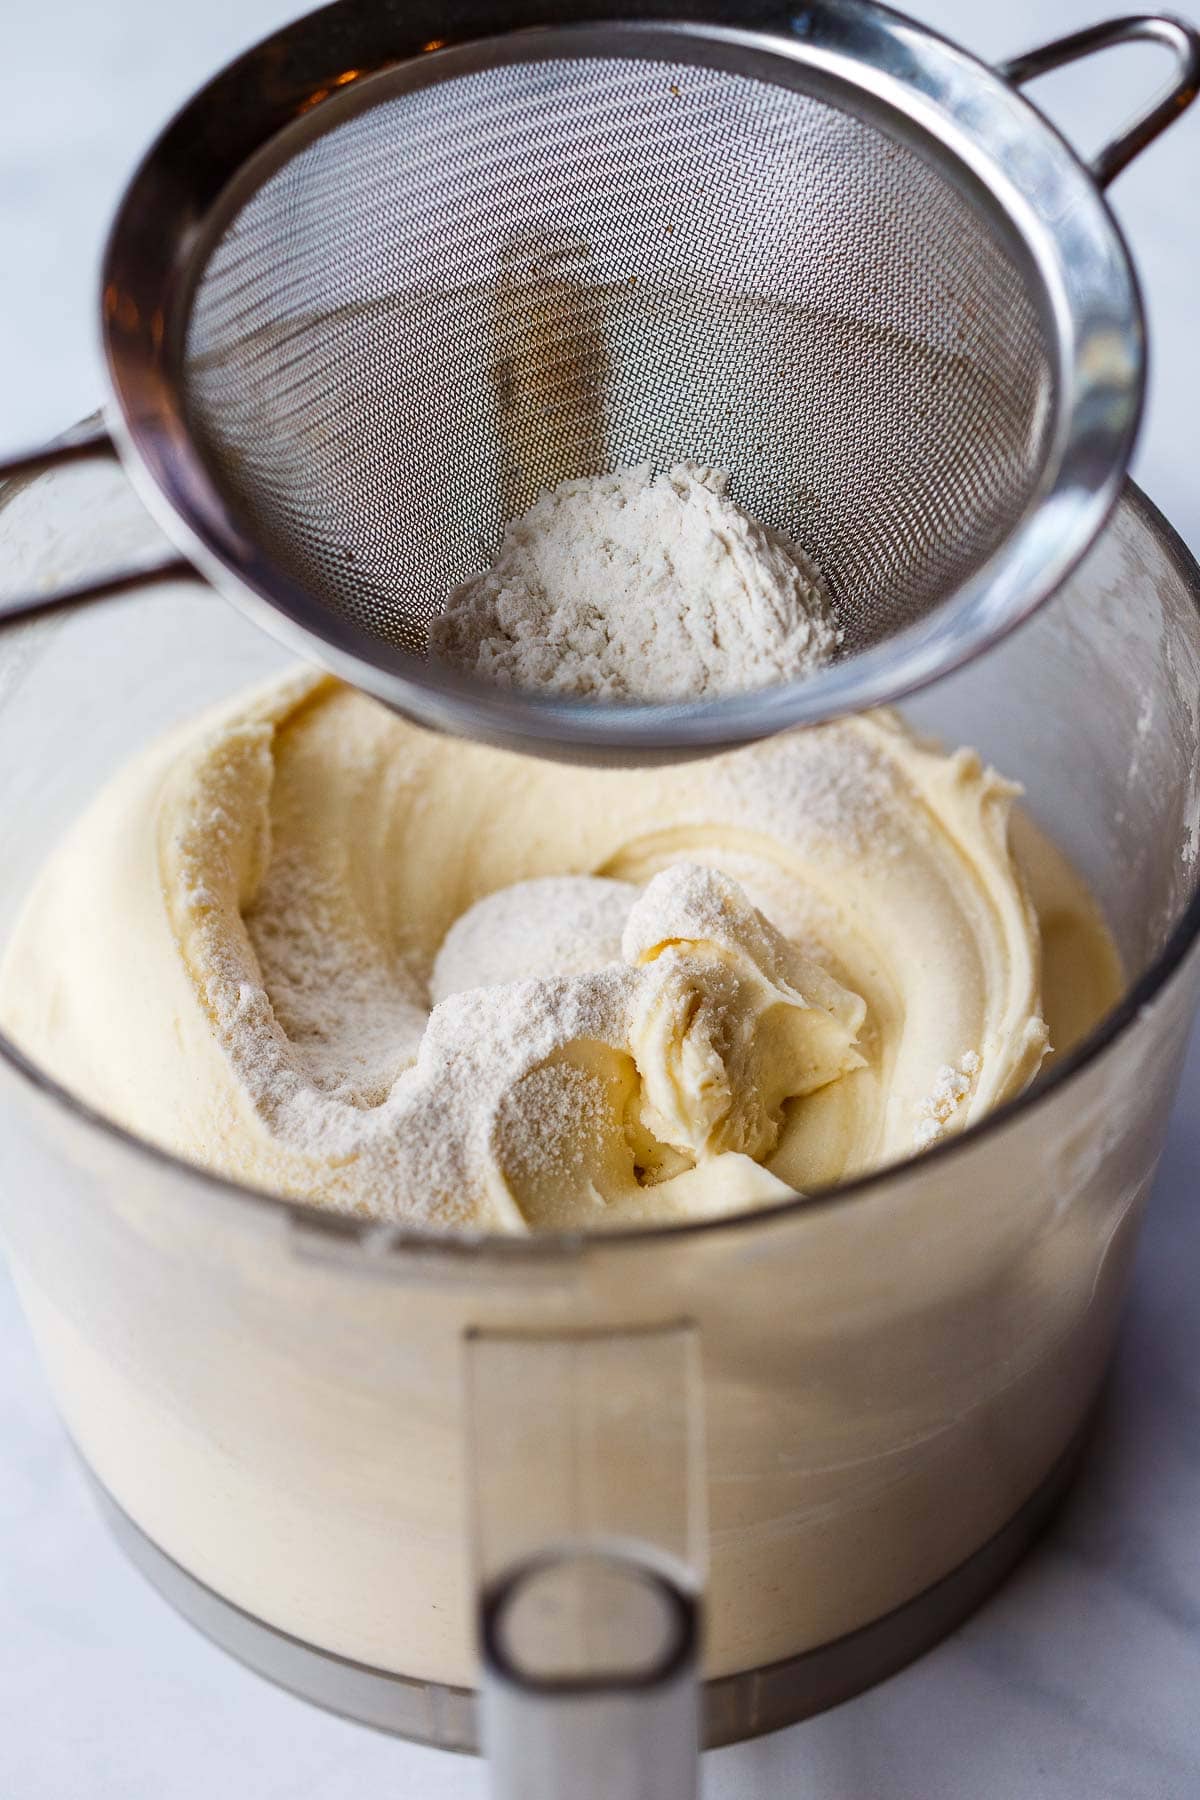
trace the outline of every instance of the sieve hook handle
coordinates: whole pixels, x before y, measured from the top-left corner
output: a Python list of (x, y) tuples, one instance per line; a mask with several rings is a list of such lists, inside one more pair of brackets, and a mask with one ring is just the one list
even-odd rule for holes
[(1178, 66), (1167, 89), (1094, 157), (1089, 166), (1099, 186), (1104, 188), (1190, 105), (1200, 89), (1200, 33), (1186, 21), (1167, 15), (1134, 15), (1106, 21), (1051, 42), (1000, 65), (999, 73), (1016, 87), (1105, 49), (1140, 41), (1158, 43), (1172, 52)]
[[(164, 579), (197, 574), (192, 565), (173, 550), (155, 554), (127, 569), (105, 571), (45, 592), (0, 597), (0, 627), (30, 620), (58, 609), (118, 595)], [(49, 445), (0, 459), (0, 483), (32, 478), (66, 464), (100, 458), (116, 458), (116, 448), (99, 414), (77, 423)]]

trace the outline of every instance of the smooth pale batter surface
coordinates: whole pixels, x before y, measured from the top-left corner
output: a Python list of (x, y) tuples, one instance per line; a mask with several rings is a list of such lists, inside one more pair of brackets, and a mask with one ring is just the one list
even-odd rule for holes
[(424, 733), (329, 679), (301, 675), (232, 702), (147, 751), (109, 785), (55, 853), (32, 894), (0, 969), (0, 1021), (30, 1054), (98, 1109), (174, 1152), (254, 1185), (358, 1212), (460, 1228), (597, 1227), (708, 1216), (817, 1188), (903, 1157), (982, 1116), (1091, 1027), (1120, 991), (1116, 952), (1089, 896), (1062, 858), (1024, 819), (1009, 840), (1013, 789), (967, 750), (945, 755), (882, 714), (770, 741), (721, 758), (651, 771), (592, 771), (536, 762)]

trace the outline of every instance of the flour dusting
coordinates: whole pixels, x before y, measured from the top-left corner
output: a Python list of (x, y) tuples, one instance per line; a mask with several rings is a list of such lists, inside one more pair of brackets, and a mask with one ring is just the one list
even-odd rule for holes
[(819, 573), (795, 544), (746, 513), (729, 498), (726, 472), (684, 463), (659, 476), (647, 464), (603, 476), (569, 481), (544, 494), (525, 515), (508, 525), (492, 568), (451, 590), (444, 613), (430, 622), (430, 650), (445, 663), (503, 685), (606, 700), (686, 700), (743, 692), (811, 673), (833, 658), (842, 635)]

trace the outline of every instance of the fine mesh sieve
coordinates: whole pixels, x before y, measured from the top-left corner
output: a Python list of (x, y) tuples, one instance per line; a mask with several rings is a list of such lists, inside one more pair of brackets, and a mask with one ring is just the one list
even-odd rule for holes
[[(140, 491), (193, 564), (268, 626), (382, 699), (429, 724), (545, 753), (615, 758), (688, 754), (895, 698), (993, 641), (1056, 586), (1099, 529), (1124, 471), (1140, 404), (1143, 357), (1140, 305), (1125, 250), (1098, 188), (1192, 96), (1197, 59), (1195, 34), (1167, 20), (1118, 21), (994, 73), (924, 29), (858, 0), (790, 13), (731, 4), (654, 21), (532, 1), (514, 18), (478, 4), (442, 12), (339, 6), (301, 21), (218, 77), (172, 124), (135, 178), (115, 225), (105, 272), (105, 333), (116, 402), (111, 424)], [(798, 541), (823, 571), (846, 635), (842, 658), (825, 672), (751, 695), (669, 705), (603, 705), (489, 687), (425, 659), (426, 628), (453, 585), (488, 565), (506, 522), (560, 480), (646, 461), (663, 470), (682, 459), (727, 468), (736, 500)], [(1165, 40), (1182, 62), (1173, 90), (1088, 171), (1012, 84), (1093, 48), (1139, 35)]]
[(188, 324), (181, 376), (190, 428), (226, 499), (276, 561), (324, 605), (362, 630), (419, 655), (448, 588), (489, 562), (505, 519), (526, 509), (544, 487), (623, 464), (699, 461), (730, 470), (737, 497), (755, 514), (799, 538), (825, 572), (854, 650), (887, 638), (926, 613), (986, 561), (1026, 509), (1045, 462), (1054, 388), (1053, 349), (1034, 282), (971, 202), (915, 152), (820, 99), (725, 70), (657, 59), (576, 58), (508, 64), (390, 95), (300, 149), (232, 214), (199, 277)]

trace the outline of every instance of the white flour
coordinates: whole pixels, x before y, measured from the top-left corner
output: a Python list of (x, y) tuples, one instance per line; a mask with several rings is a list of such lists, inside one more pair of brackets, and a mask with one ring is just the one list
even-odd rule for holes
[(429, 986), (434, 1005), (455, 993), (522, 980), (592, 973), (622, 960), (622, 932), (639, 890), (627, 883), (588, 876), (558, 876), (530, 880), (497, 890), (467, 910), (450, 928), (436, 958)]
[(679, 700), (746, 691), (812, 672), (832, 658), (842, 637), (819, 574), (798, 547), (745, 512), (728, 498), (726, 473), (685, 463), (656, 478), (648, 464), (604, 476), (566, 482), (540, 498), (525, 516), (509, 524), (492, 568), (454, 589), (430, 629), (430, 650), (444, 662), (497, 683), (607, 700)]
[[(494, 1204), (513, 1209), (510, 1185), (573, 1183), (585, 1192), (603, 1182), (608, 1144), (622, 1138), (620, 1083), (636, 1059), (643, 1080), (652, 1081), (660, 1059), (671, 1066), (659, 1081), (687, 1088), (696, 1018), (714, 1034), (704, 1090), (728, 1086), (730, 1107), (753, 1082), (743, 1064), (734, 1015), (754, 1002), (755, 981), (782, 983), (779, 1002), (808, 1006), (788, 985), (791, 952), (730, 878), (710, 868), (673, 864), (641, 888), (622, 881), (577, 876), (537, 879), (496, 891), (467, 910), (448, 933), (430, 974), (431, 1013), (421, 1007), (418, 983), (402, 970), (385, 971), (332, 926), (319, 892), (300, 867), (276, 857), (245, 923), (263, 981), (213, 984), (207, 997), (226, 1048), (263, 1122), (279, 1137), (309, 1155), (354, 1167), (358, 1198), (379, 1216), (421, 1215), (423, 1201), (479, 1219)], [(673, 1174), (690, 1162), (643, 1133), (638, 1142)], [(828, 978), (812, 969), (814, 1015), (831, 1002)], [(364, 1030), (374, 992), (380, 1019)], [(639, 1016), (650, 1029), (634, 1044)], [(678, 1031), (680, 1067), (670, 1062)], [(774, 1141), (778, 1120), (759, 1134)]]
[(927, 1148), (945, 1135), (962, 1102), (968, 1098), (981, 1067), (981, 1059), (975, 1051), (967, 1051), (956, 1069), (949, 1064), (938, 1066), (930, 1092), (918, 1107), (918, 1119), (914, 1132), (914, 1143), (917, 1149)]

